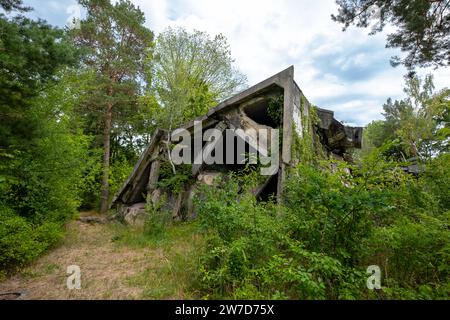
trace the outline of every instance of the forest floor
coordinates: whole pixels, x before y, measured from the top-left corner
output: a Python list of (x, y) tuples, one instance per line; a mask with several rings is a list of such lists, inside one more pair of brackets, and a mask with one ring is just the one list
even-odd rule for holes
[[(91, 224), (78, 221), (73, 221), (68, 224), (65, 236), (61, 243), (31, 264), (0, 283), (0, 293), (15, 292), (22, 293), (22, 299), (189, 299), (196, 298), (195, 293), (190, 289), (196, 265), (196, 249), (202, 240), (192, 223), (181, 224), (170, 227), (164, 235), (156, 238), (150, 238), (137, 229), (115, 224)], [(80, 266), (81, 276), (81, 289), (69, 290), (67, 286), (67, 268), (70, 264)]]

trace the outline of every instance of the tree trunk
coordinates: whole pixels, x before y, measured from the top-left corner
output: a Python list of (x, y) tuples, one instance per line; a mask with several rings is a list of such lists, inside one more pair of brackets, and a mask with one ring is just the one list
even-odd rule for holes
[[(101, 184), (101, 197), (100, 212), (103, 213), (107, 212), (108, 208), (109, 190), (109, 180), (110, 158), (110, 142), (112, 119), (112, 102), (108, 101), (107, 105), (107, 109), (105, 115), (104, 123), (103, 142), (104, 153), (103, 154), (103, 174)], [(111, 98), (113, 91), (111, 87), (108, 90), (108, 97)]]

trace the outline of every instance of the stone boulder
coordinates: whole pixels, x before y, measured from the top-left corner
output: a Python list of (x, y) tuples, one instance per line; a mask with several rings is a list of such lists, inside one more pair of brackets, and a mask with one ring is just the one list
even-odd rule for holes
[(130, 206), (124, 206), (121, 211), (122, 211), (122, 215), (123, 219), (126, 223), (130, 225), (143, 226), (147, 217), (148, 214), (146, 208), (146, 203), (137, 203)]

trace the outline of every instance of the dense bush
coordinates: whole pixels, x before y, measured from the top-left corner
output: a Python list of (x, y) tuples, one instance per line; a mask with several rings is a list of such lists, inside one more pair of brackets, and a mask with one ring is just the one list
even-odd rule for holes
[(157, 203), (153, 204), (149, 198), (147, 202), (146, 208), (147, 214), (144, 224), (143, 232), (145, 236), (153, 238), (158, 238), (163, 236), (167, 231), (169, 226), (172, 221), (172, 214), (162, 206), (167, 202), (166, 195), (163, 195)]
[(33, 138), (10, 147), (15, 151), (9, 154), (0, 154), (0, 213), (0, 269), (4, 270), (19, 267), (36, 257), (59, 239), (63, 224), (75, 214), (81, 202), (80, 194), (84, 186), (84, 175), (90, 161), (86, 161), (88, 148), (91, 138), (83, 134), (73, 113), (74, 102), (81, 97), (80, 89), (73, 85), (73, 77), (62, 74), (60, 84), (47, 86), (34, 100), (26, 116), (32, 122), (41, 124), (35, 130)]
[(232, 176), (217, 189), (204, 188), (201, 193), (203, 200), (197, 199), (200, 223), (208, 235), (208, 245), (202, 259), (200, 276), (204, 291), (212, 297), (255, 298), (279, 299), (284, 298), (311, 299), (349, 297), (349, 287), (356, 287), (358, 283), (364, 284), (361, 273), (347, 267), (338, 260), (326, 254), (307, 250), (302, 242), (298, 241), (293, 235), (289, 210), (271, 203), (257, 203), (256, 199), (241, 186), (251, 185), (249, 175), (244, 177)]
[[(291, 171), (284, 192), (282, 207), (273, 202), (261, 203), (245, 189), (251, 184), (257, 174), (235, 175), (223, 180), (218, 188), (203, 188), (196, 201), (199, 212), (200, 225), (207, 236), (207, 246), (201, 257), (199, 277), (203, 292), (210, 297), (265, 299), (289, 298), (295, 299), (412, 298), (446, 298), (450, 292), (448, 283), (450, 255), (449, 210), (446, 195), (448, 191), (448, 176), (442, 176), (449, 164), (441, 158), (435, 159), (426, 167), (426, 171), (416, 177), (403, 172), (396, 163), (386, 161), (379, 152), (374, 152), (359, 165), (352, 168), (351, 172), (338, 163), (322, 163), (320, 167), (301, 165)], [(379, 265), (382, 271), (382, 290), (373, 292), (366, 288), (366, 268), (371, 265)]]
[(38, 256), (49, 247), (58, 241), (62, 237), (61, 226), (53, 222), (45, 222), (38, 225), (31, 223), (24, 218), (17, 215), (3, 206), (0, 206), (0, 274), (13, 266), (19, 266), (30, 261)]

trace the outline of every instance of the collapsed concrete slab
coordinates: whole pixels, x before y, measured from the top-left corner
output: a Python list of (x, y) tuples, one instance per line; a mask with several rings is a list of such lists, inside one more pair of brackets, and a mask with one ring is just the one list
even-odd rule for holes
[[(239, 156), (253, 154), (262, 159), (277, 154), (276, 170), (262, 178), (260, 184), (254, 188), (253, 193), (265, 200), (270, 194), (280, 200), (288, 168), (307, 160), (305, 142), (309, 142), (309, 149), (319, 150), (327, 157), (342, 159), (351, 159), (347, 156), (350, 149), (361, 147), (362, 127), (349, 127), (336, 120), (332, 111), (316, 107), (310, 104), (293, 78), (295, 68), (291, 67), (224, 101), (212, 109), (206, 114), (172, 131), (157, 130), (128, 178), (112, 200), (111, 205), (125, 221), (131, 222), (144, 211), (142, 203), (146, 203), (171, 214), (174, 220), (195, 218), (196, 214), (192, 199), (198, 184), (205, 184), (213, 187), (216, 180), (228, 172), (242, 170), (245, 166)], [(171, 157), (170, 143), (176, 132), (180, 132), (189, 137), (177, 147), (182, 151), (182, 157), (192, 159), (188, 176), (181, 185), (165, 187), (163, 182), (176, 177), (170, 169), (176, 168)], [(229, 141), (241, 141), (243, 148), (235, 147)], [(200, 137), (200, 146), (195, 147), (196, 136)], [(275, 140), (276, 135), (281, 139)]]

